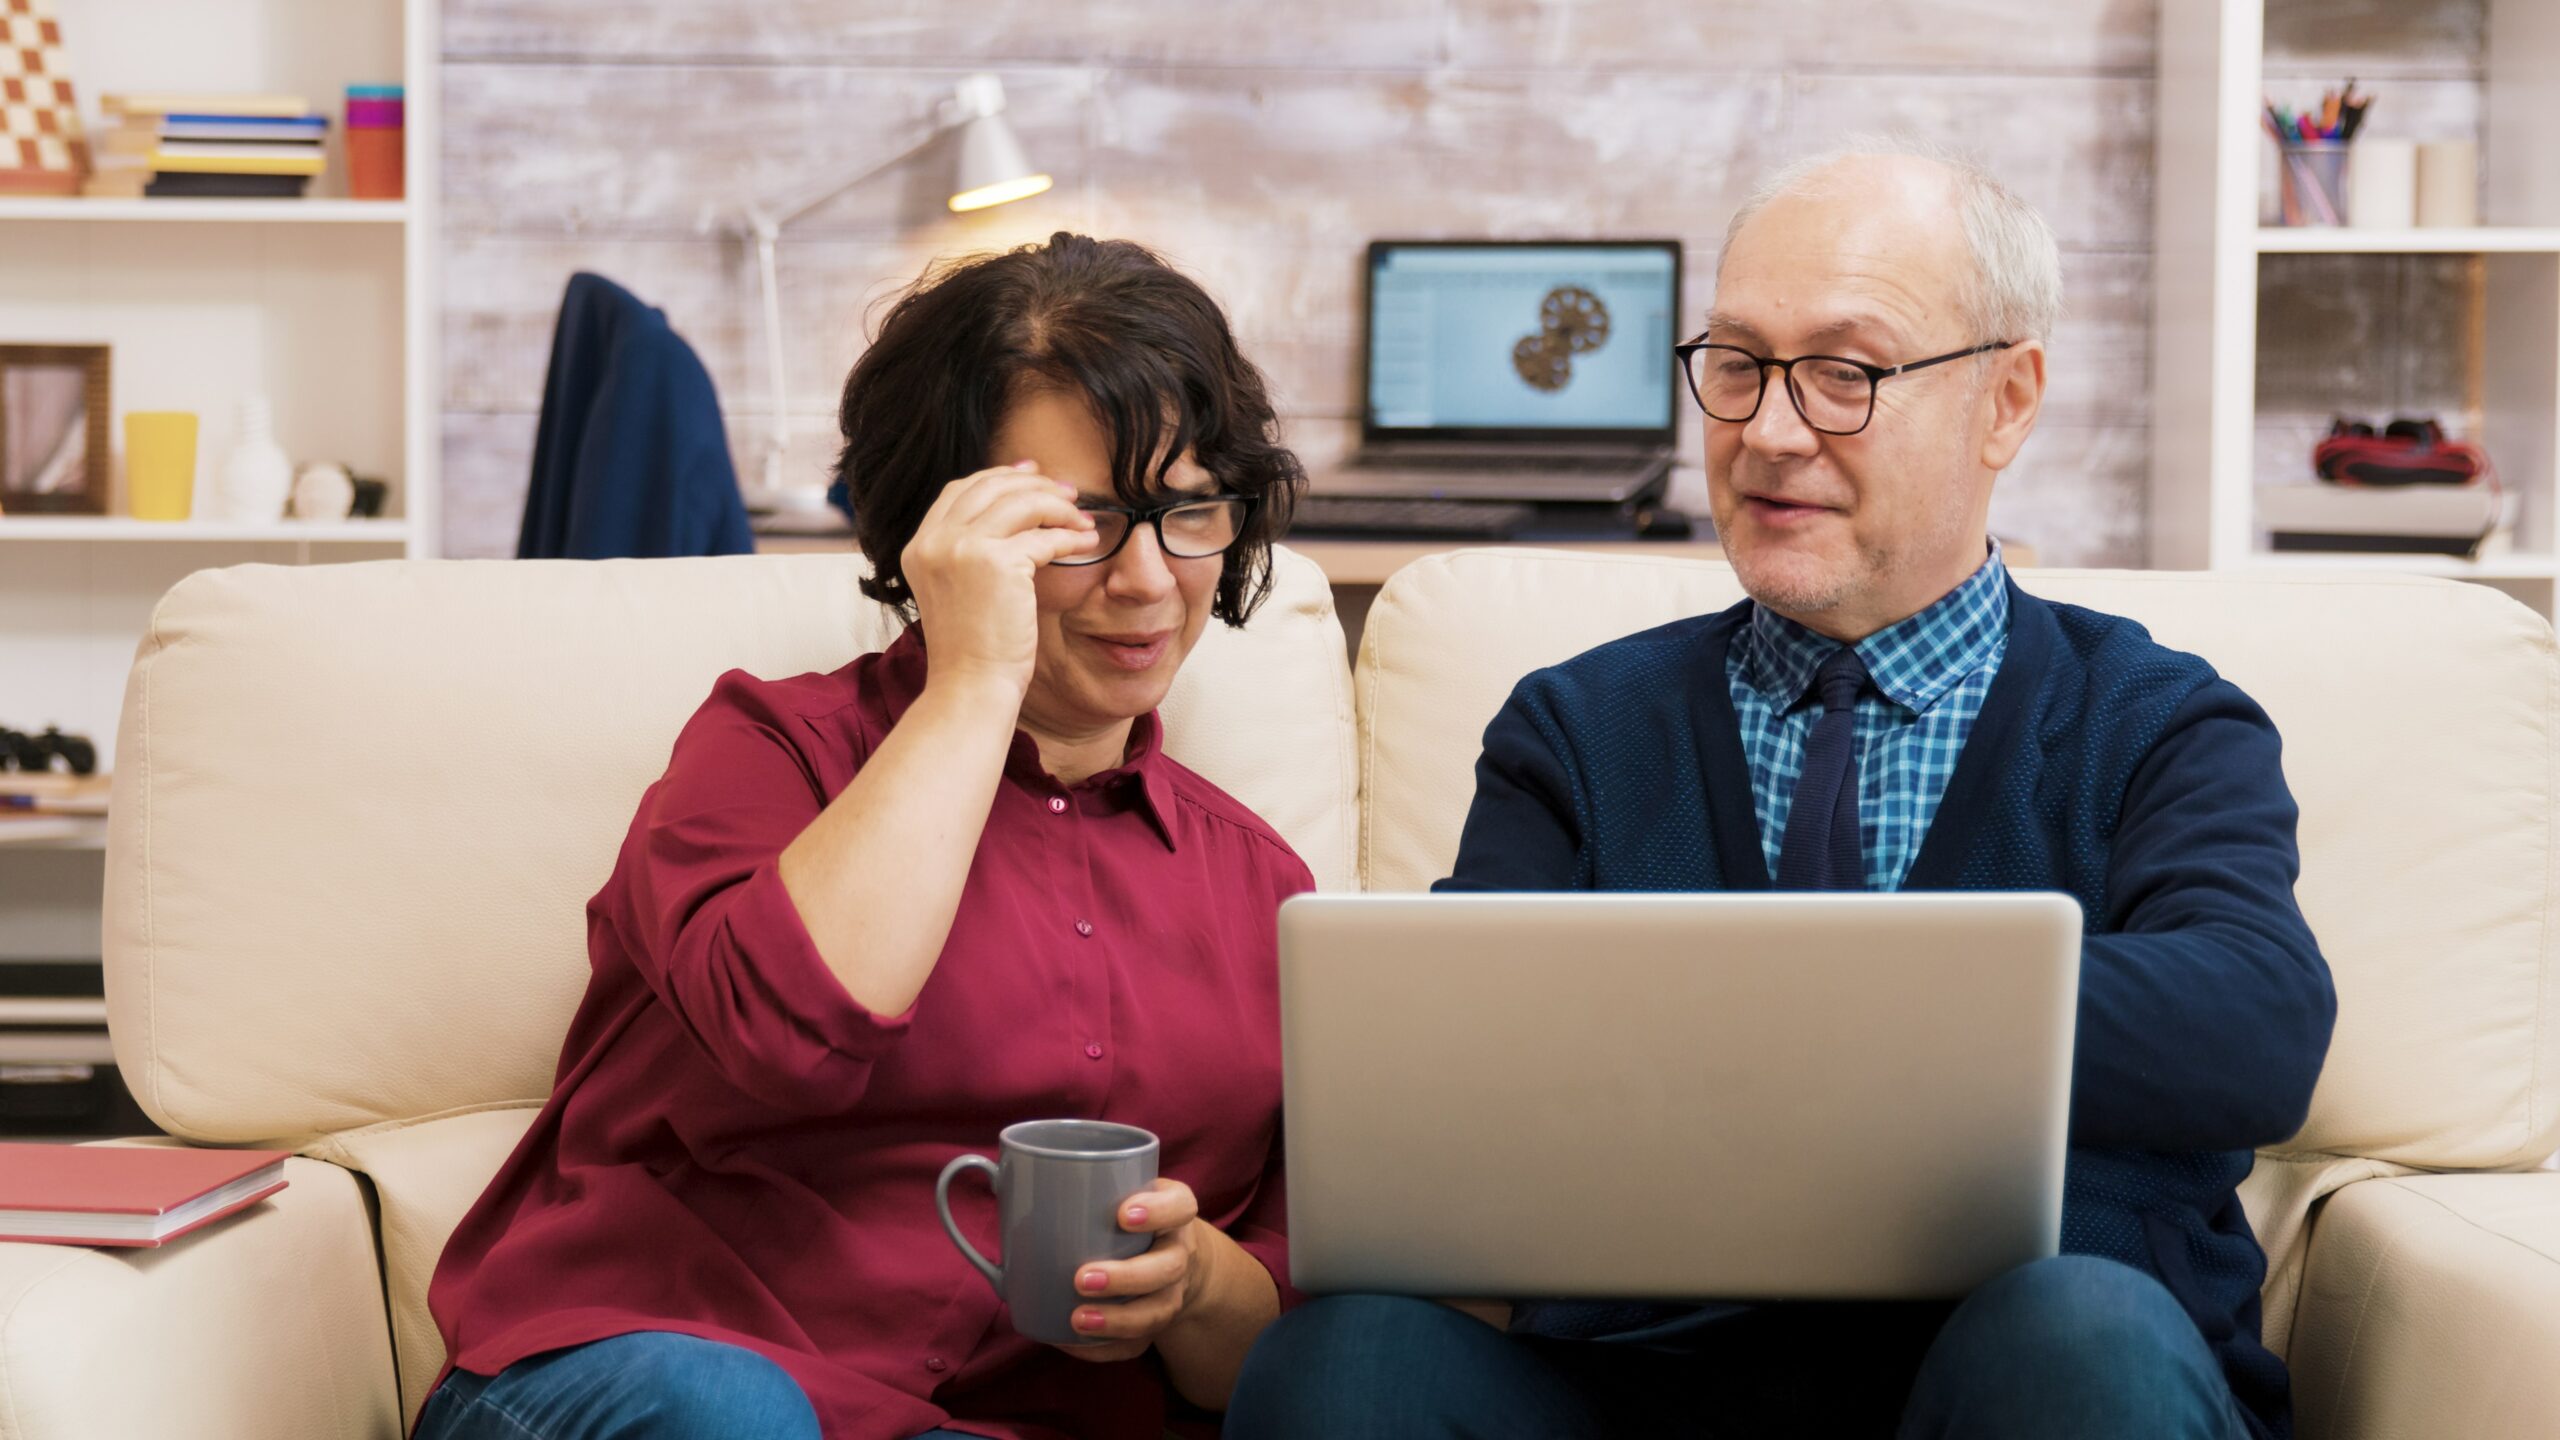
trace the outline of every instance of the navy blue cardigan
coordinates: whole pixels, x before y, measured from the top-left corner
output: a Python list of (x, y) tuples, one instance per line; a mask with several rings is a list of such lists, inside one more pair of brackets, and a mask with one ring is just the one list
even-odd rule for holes
[[(2245, 1407), (2272, 1436), (2291, 1432), (2286, 1370), (2259, 1341), (2259, 1292), (2266, 1264), (2235, 1194), (2258, 1146), (2284, 1140), (2302, 1125), (2330, 1037), (2336, 1003), (2326, 964), (2295, 902), (2297, 811), (2281, 773), (2279, 736), (2263, 710), (2199, 658), (2162, 647), (2132, 620), (2038, 600), (2012, 586), (2010, 646), (1904, 886), (1906, 890), (2063, 890), (2081, 902), (2085, 928), (2061, 1248), (2123, 1261), (2159, 1278), (2196, 1321)], [(1747, 603), (1617, 640), (1523, 679), (1487, 730), (1454, 874), (1435, 888), (1470, 890), (1746, 890), (1771, 888), (1725, 673), (1729, 645), (1750, 612)]]

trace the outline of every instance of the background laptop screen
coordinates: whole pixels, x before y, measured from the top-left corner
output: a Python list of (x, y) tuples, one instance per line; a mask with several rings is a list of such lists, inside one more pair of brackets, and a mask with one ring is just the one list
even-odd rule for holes
[(1676, 381), (1670, 350), (1678, 300), (1680, 251), (1675, 241), (1573, 244), (1376, 242), (1369, 247), (1366, 420), (1371, 432), (1613, 432), (1670, 442)]

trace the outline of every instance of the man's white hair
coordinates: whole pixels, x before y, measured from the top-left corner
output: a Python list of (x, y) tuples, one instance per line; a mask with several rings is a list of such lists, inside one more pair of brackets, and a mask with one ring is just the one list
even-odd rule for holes
[(2059, 253), (2052, 231), (2040, 214), (1969, 157), (1935, 142), (1900, 136), (1866, 135), (1789, 164), (1764, 180), (1732, 217), (1724, 240), (1727, 254), (1744, 227), (1765, 205), (1783, 196), (1818, 192), (1825, 173), (1841, 162), (1861, 158), (1910, 158), (1934, 162), (1950, 172), (1957, 188), (1961, 218), (1974, 272), (1960, 287), (1960, 303), (1971, 343), (2048, 339), (2062, 312), (2062, 284)]

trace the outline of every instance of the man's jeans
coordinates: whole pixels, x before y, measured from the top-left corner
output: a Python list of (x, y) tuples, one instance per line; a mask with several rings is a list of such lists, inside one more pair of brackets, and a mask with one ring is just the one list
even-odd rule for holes
[(2165, 1288), (2136, 1269), (2092, 1257), (2066, 1256), (2035, 1263), (1993, 1280), (1952, 1310), (1940, 1304), (1807, 1304), (1758, 1307), (1689, 1335), (1678, 1353), (1607, 1341), (1566, 1341), (1507, 1335), (1438, 1304), (1409, 1298), (1346, 1296), (1315, 1301), (1285, 1316), (1263, 1335), (1243, 1367), (1225, 1423), (1225, 1440), (1461, 1440), (1564, 1440), (1693, 1435), (1897, 1435), (1906, 1440), (2021, 1440), (2068, 1436), (2080, 1440), (2247, 1440), (2251, 1432), (2197, 1328)]

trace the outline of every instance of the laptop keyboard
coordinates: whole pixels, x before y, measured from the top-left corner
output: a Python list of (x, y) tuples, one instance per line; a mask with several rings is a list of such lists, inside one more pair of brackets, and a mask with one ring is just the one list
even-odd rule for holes
[(1517, 503), (1407, 498), (1334, 496), (1318, 495), (1302, 495), (1295, 505), (1292, 531), (1319, 531), (1375, 537), (1392, 536), (1503, 539), (1515, 534), (1533, 518), (1533, 507)]

